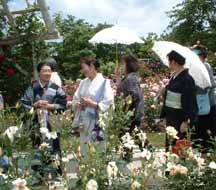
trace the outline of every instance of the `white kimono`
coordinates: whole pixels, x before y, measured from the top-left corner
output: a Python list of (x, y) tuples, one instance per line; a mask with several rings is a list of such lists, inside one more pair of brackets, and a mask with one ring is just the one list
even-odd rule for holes
[[(74, 110), (76, 114), (74, 119), (73, 126), (80, 127), (84, 128), (81, 130), (80, 134), (80, 142), (81, 154), (85, 156), (86, 156), (88, 151), (86, 143), (92, 141), (91, 138), (92, 130), (97, 122), (95, 118), (90, 117), (88, 113), (87, 114), (87, 109), (83, 110), (76, 110), (76, 103), (81, 102), (81, 98), (84, 97), (88, 97), (94, 100), (95, 97), (98, 92), (98, 90), (103, 84), (105, 79), (102, 75), (101, 73), (98, 73), (96, 77), (92, 80), (88, 78), (84, 79), (80, 84), (74, 95), (72, 103)], [(114, 94), (110, 84), (110, 81), (106, 79), (105, 85), (103, 89), (102, 96), (101, 100), (99, 100), (98, 104), (100, 112), (106, 112), (110, 106), (113, 102), (114, 98)], [(99, 142), (104, 145), (106, 143), (104, 142)]]

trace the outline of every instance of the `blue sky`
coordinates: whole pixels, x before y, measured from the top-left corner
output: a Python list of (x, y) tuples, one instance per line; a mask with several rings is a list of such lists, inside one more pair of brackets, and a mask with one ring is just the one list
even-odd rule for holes
[[(92, 24), (102, 23), (106, 22), (110, 24), (117, 24), (135, 31), (138, 35), (143, 36), (150, 32), (161, 34), (166, 28), (169, 22), (169, 20), (166, 14), (167, 11), (172, 10), (172, 7), (183, 1), (181, 0), (45, 0), (50, 8), (50, 11), (52, 15), (56, 12), (61, 11), (64, 15), (71, 14), (78, 18), (84, 19)], [(25, 4), (23, 0), (11, 0), (10, 5), (11, 9), (16, 9), (23, 8)], [(29, 0), (30, 2), (34, 2), (34, 0)]]

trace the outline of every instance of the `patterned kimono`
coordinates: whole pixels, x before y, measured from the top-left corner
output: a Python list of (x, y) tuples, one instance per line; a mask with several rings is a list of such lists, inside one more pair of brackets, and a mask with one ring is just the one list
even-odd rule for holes
[[(106, 112), (112, 103), (113, 103), (114, 95), (109, 81), (105, 79), (102, 75), (103, 74), (98, 73), (96, 77), (92, 80), (88, 78), (84, 79), (80, 84), (78, 89), (77, 89), (73, 98), (72, 104), (76, 114), (73, 123), (73, 127), (77, 127), (82, 128), (81, 132), (80, 133), (80, 140), (81, 154), (85, 156), (86, 156), (88, 151), (86, 143), (88, 142), (92, 142), (92, 131), (94, 128), (97, 122), (97, 110), (93, 109), (94, 108), (86, 107), (85, 109), (81, 110), (76, 110), (76, 104), (81, 101), (82, 96), (83, 97), (88, 97), (97, 102), (99, 107), (100, 112)], [(99, 94), (102, 94), (101, 98), (97, 100), (96, 99), (97, 94), (100, 92), (97, 91), (103, 91)], [(99, 145), (105, 146), (105, 142), (101, 141)]]
[[(33, 104), (39, 100), (47, 100), (50, 104), (54, 104), (55, 110), (55, 111), (59, 112), (63, 111), (66, 107), (67, 102), (66, 99), (66, 95), (64, 91), (59, 87), (55, 84), (51, 82), (49, 82), (44, 86), (42, 86), (40, 82), (37, 82), (33, 84), (25, 91), (25, 93), (21, 99), (21, 103), (23, 107), (27, 110), (29, 110), (32, 108)], [(47, 127), (51, 132), (52, 128), (52, 127), (49, 122), (49, 113), (51, 113), (47, 110), (43, 110), (37, 109), (37, 113), (33, 119), (33, 124), (39, 124), (39, 126), (36, 130), (36, 133), (39, 133), (39, 128), (42, 127)], [(36, 149), (41, 143), (41, 139), (34, 131), (31, 136), (32, 141), (33, 145)], [(54, 153), (55, 151), (59, 152), (60, 150), (59, 140), (58, 138), (54, 140), (52, 144), (53, 148)]]
[(138, 78), (136, 74), (137, 73), (129, 73), (121, 82), (118, 86), (117, 89), (117, 95), (119, 95), (122, 93), (123, 93), (125, 97), (130, 96), (132, 97), (132, 103), (129, 109), (131, 110), (135, 110), (135, 112), (130, 124), (129, 129), (130, 127), (129, 132), (131, 132), (133, 131), (135, 127), (140, 127), (142, 116), (143, 118), (144, 112), (144, 106), (143, 93), (140, 87), (139, 79)]

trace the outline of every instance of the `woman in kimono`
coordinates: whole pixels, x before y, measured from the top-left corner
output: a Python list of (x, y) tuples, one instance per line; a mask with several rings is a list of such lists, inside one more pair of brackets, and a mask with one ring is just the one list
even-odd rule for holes
[(166, 87), (164, 101), (161, 114), (161, 118), (164, 118), (166, 121), (166, 126), (171, 126), (175, 128), (178, 132), (178, 137), (181, 139), (185, 138), (186, 132), (189, 126), (193, 126), (196, 120), (197, 112), (196, 92), (196, 88), (194, 80), (190, 75), (188, 69), (184, 68), (185, 58), (176, 52), (172, 50), (167, 56), (169, 60), (169, 67), (172, 73), (171, 79)]
[[(59, 112), (63, 111), (66, 107), (67, 102), (66, 99), (66, 95), (62, 88), (51, 82), (50, 79), (52, 72), (52, 66), (48, 62), (44, 61), (38, 64), (37, 69), (39, 76), (39, 80), (32, 84), (25, 92), (25, 93), (21, 99), (21, 103), (25, 110), (26, 111), (30, 111), (33, 107), (36, 111), (36, 112), (33, 118), (33, 125), (39, 126), (33, 129), (30, 125), (31, 133), (31, 137), (32, 143), (34, 148), (39, 148), (42, 142), (42, 136), (40, 132), (40, 127), (47, 128), (51, 133), (52, 127), (50, 124), (49, 119), (50, 113), (55, 111)], [(50, 143), (52, 147), (52, 153), (55, 154), (61, 155), (59, 137), (51, 139), (53, 140)], [(61, 172), (60, 168), (58, 172)]]
[[(203, 94), (207, 94), (208, 98), (207, 102), (205, 102), (206, 106), (208, 105), (209, 109), (205, 110), (208, 112), (203, 112), (202, 114), (199, 110), (198, 119), (198, 120), (196, 128), (197, 143), (202, 146), (201, 147), (203, 152), (207, 152), (206, 151), (214, 146), (211, 141), (215, 136), (216, 134), (216, 84), (213, 73), (213, 70), (209, 63), (205, 62), (208, 54), (208, 50), (203, 46), (199, 44), (195, 45), (192, 49), (194, 53), (198, 55), (200, 59), (205, 66), (209, 74), (212, 86), (210, 88), (204, 89), (197, 87), (197, 95)], [(201, 104), (199, 107), (202, 106)]]
[[(98, 112), (106, 112), (110, 106), (113, 102), (114, 96), (109, 80), (105, 79), (101, 73), (98, 73), (99, 66), (99, 62), (95, 59), (91, 57), (83, 57), (80, 61), (83, 73), (86, 77), (80, 84), (74, 95), (72, 102), (73, 108), (76, 114), (73, 123), (73, 127), (79, 127), (80, 135), (80, 142), (81, 154), (86, 157), (88, 153), (88, 145), (86, 144), (96, 141), (101, 141), (99, 144), (103, 146), (105, 145), (104, 138), (102, 132), (96, 134), (97, 137), (95, 139), (95, 130), (97, 125), (98, 117)], [(97, 138), (100, 136), (101, 134), (101, 138)]]
[(123, 67), (123, 71), (125, 75), (125, 77), (121, 80), (120, 76), (118, 72), (116, 73), (117, 79), (117, 95), (123, 94), (125, 98), (129, 96), (133, 97), (132, 98), (132, 103), (129, 108), (130, 111), (134, 110), (134, 115), (131, 119), (131, 123), (129, 125), (129, 132), (132, 133), (135, 127), (140, 127), (142, 116), (143, 118), (144, 112), (144, 106), (143, 93), (141, 89), (140, 84), (138, 77), (136, 73), (138, 71), (139, 67), (138, 60), (132, 55), (122, 56), (121, 62)]

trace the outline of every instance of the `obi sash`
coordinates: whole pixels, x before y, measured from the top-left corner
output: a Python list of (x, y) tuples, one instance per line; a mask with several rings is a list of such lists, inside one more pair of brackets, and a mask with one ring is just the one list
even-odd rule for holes
[(168, 90), (167, 93), (165, 104), (166, 106), (167, 107), (175, 109), (182, 109), (181, 98), (181, 93), (173, 92)]

